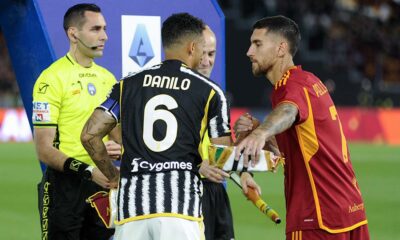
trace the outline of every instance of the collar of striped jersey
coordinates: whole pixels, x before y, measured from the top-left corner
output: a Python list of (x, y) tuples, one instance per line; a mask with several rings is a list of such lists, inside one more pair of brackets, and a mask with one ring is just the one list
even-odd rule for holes
[(181, 60), (175, 59), (167, 59), (165, 60), (161, 63), (166, 64), (179, 64), (181, 66), (185, 66), (183, 67), (189, 68), (188, 65), (187, 65), (183, 62)]

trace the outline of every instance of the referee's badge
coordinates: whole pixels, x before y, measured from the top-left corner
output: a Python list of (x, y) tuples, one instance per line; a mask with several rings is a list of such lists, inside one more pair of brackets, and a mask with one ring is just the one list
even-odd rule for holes
[(88, 91), (89, 94), (93, 96), (96, 94), (96, 88), (94, 84), (92, 83), (88, 83), (87, 87)]

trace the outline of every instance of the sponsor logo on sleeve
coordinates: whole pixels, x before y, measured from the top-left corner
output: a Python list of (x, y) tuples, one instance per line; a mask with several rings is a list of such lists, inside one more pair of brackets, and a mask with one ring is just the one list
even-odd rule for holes
[(47, 102), (33, 102), (33, 106), (32, 119), (33, 122), (50, 122), (50, 104)]

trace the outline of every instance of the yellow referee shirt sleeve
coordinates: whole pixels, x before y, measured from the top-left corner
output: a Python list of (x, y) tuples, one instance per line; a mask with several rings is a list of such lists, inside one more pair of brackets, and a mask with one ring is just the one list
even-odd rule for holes
[(35, 127), (45, 127), (54, 126), (58, 124), (58, 119), (62, 101), (63, 88), (60, 82), (57, 77), (45, 70), (39, 77), (36, 82), (34, 86), (33, 95), (33, 103), (32, 122)]

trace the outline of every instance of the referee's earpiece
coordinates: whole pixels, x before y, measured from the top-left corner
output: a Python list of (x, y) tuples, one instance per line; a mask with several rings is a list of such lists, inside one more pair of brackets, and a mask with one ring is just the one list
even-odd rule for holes
[(73, 32), (72, 36), (76, 41), (80, 41), (80, 40)]
[(71, 35), (74, 40), (75, 38), (75, 41), (79, 41), (79, 39), (73, 32)]

